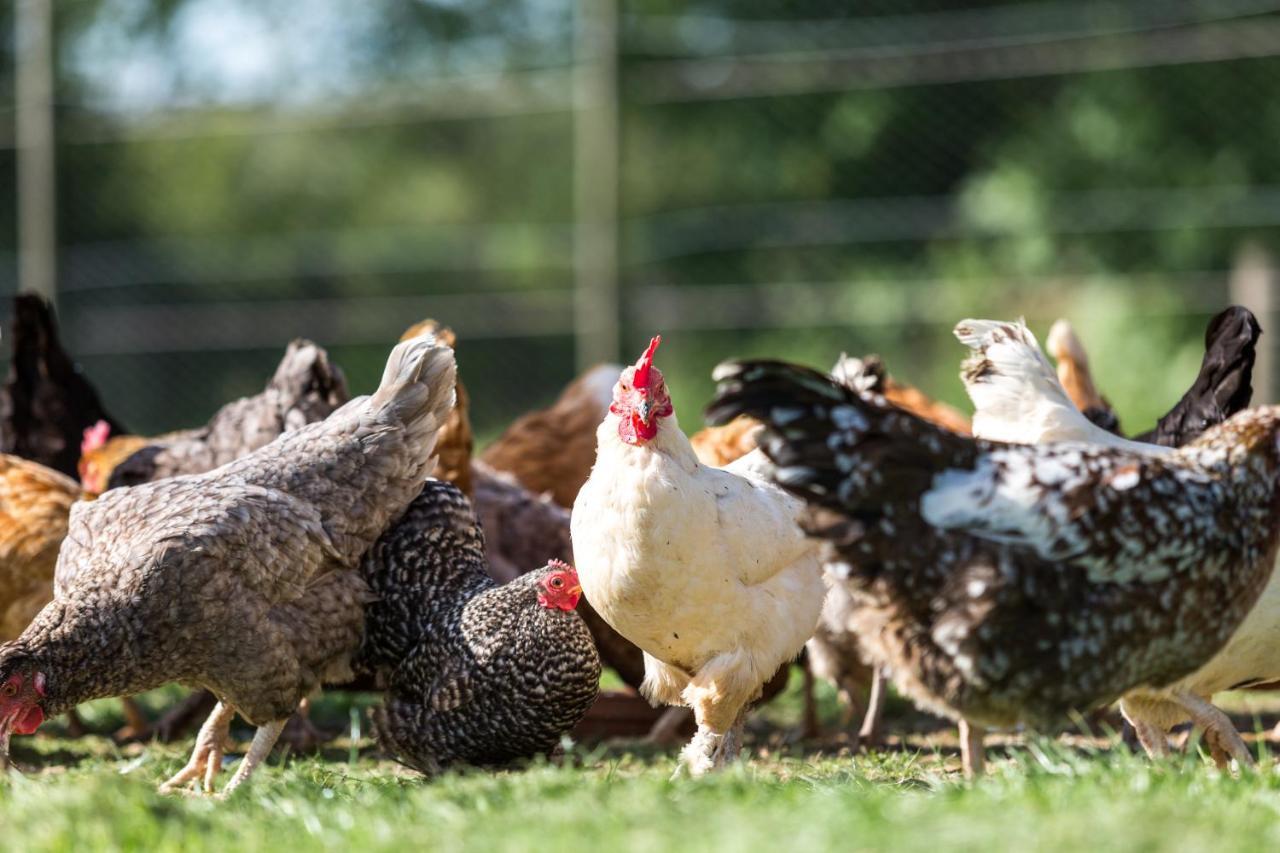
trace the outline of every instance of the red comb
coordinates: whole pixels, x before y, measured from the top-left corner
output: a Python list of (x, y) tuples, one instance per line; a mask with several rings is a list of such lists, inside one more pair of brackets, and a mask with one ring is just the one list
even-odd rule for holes
[(573, 572), (576, 571), (573, 566), (563, 561), (556, 559), (551, 559), (548, 563), (548, 567), (554, 569)]
[(99, 420), (93, 426), (84, 428), (81, 449), (82, 454), (101, 448), (106, 442), (110, 435), (110, 425), (104, 420)]
[(653, 357), (661, 341), (660, 335), (655, 335), (651, 340), (646, 350), (637, 362), (633, 381), (636, 388), (647, 388), (649, 380), (649, 370), (652, 365)]

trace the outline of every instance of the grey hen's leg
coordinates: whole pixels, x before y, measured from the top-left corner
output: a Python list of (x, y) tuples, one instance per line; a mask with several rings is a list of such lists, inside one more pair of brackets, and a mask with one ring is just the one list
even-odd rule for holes
[(220, 769), (231, 722), (236, 713), (234, 707), (220, 701), (216, 706), (200, 730), (190, 760), (185, 767), (158, 787), (161, 794), (177, 793), (190, 782), (202, 780), (204, 793), (212, 793), (212, 783)]
[(219, 798), (227, 798), (242, 784), (247, 780), (257, 767), (267, 758), (288, 721), (287, 719), (274, 721), (258, 728), (249, 751), (241, 762), (225, 789), (219, 794)]

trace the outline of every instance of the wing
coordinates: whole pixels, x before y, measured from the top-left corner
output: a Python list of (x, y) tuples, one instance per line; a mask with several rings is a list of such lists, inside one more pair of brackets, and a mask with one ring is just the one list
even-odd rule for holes
[(273, 604), (299, 598), (314, 579), (342, 563), (316, 509), (280, 491), (207, 476), (189, 476), (106, 493), (95, 501), (77, 503), (72, 509), (68, 533), (59, 557), (55, 575), (55, 594), (61, 596), (81, 586), (111, 584), (128, 577), (142, 584), (149, 573), (188, 573), (192, 583), (201, 583), (207, 571), (234, 573), (246, 587)]
[(1204, 562), (1203, 553), (1214, 553), (1211, 542), (1231, 537), (1230, 526), (1223, 527), (1222, 519), (1237, 516), (1236, 523), (1265, 523), (1265, 518), (1238, 517), (1241, 512), (1226, 490), (1207, 475), (1159, 459), (1086, 445), (1059, 444), (1039, 447), (1010, 447), (985, 453), (972, 469), (951, 469), (938, 474), (920, 502), (921, 517), (932, 526), (1011, 546), (1030, 549), (1045, 560), (1075, 563), (1085, 567), (1095, 582), (1155, 582)]
[(816, 553), (815, 543), (805, 537), (797, 524), (804, 513), (804, 503), (784, 491), (766, 479), (774, 467), (760, 451), (754, 451), (725, 469), (702, 468), (699, 473), (715, 498), (718, 517), (718, 540), (724, 556), (724, 564), (735, 568), (742, 583), (752, 586), (765, 582), (806, 555)]

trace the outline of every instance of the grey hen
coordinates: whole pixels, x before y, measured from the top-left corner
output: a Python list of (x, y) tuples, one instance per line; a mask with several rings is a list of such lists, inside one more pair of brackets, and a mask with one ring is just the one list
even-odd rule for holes
[[(212, 789), (231, 719), (238, 712), (258, 728), (252, 747), (225, 790), (241, 784), (269, 752), (298, 703), (322, 685), (347, 678), (363, 632), (368, 589), (357, 568), (360, 557), (408, 506), (431, 470), (437, 433), (454, 404), (455, 367), (452, 350), (424, 336), (394, 348), (377, 392), (348, 403), (325, 420), (285, 434), (254, 453), (216, 470), (113, 491), (74, 506), (55, 574), (55, 596), (17, 640), (0, 646), (0, 684), (17, 680), (24, 732), (38, 716), (56, 714), (91, 699), (137, 693), (175, 681), (208, 688), (220, 701), (200, 733), (191, 762), (161, 789), (201, 780), (207, 793)], [(14, 717), (0, 706), (0, 740)]]

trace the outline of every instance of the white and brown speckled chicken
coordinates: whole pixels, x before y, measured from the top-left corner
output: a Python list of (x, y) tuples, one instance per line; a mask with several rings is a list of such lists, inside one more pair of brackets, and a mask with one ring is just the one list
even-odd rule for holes
[[(1007, 446), (958, 436), (849, 389), (816, 371), (778, 361), (724, 363), (716, 371), (720, 389), (708, 412), (713, 423), (748, 413), (768, 424), (762, 447), (777, 466), (776, 482), (811, 505), (805, 530), (824, 541), (861, 606), (855, 616), (863, 646), (875, 663), (890, 667), (896, 687), (925, 709), (981, 727), (1024, 724), (1049, 728), (1142, 686), (1164, 687), (1194, 672), (1222, 648), (1256, 601), (1271, 573), (1280, 537), (1280, 448), (1280, 408), (1244, 412), (1190, 445), (1163, 457), (1088, 445)], [(969, 753), (967, 770), (976, 772), (979, 756)]]
[(98, 432), (96, 442), (84, 445), (78, 473), (86, 491), (97, 494), (114, 487), (136, 485), (178, 475), (202, 473), (239, 458), (269, 443), (283, 433), (323, 419), (350, 398), (341, 370), (331, 363), (325, 350), (309, 340), (298, 339), (291, 342), (265, 389), (257, 394), (228, 403), (218, 410), (205, 426), (150, 438), (125, 435), (110, 436), (110, 429)]
[[(1222, 765), (1231, 757), (1248, 764), (1253, 758), (1228, 717), (1210, 703), (1214, 693), (1280, 680), (1280, 573), (1273, 573), (1258, 601), (1232, 638), (1208, 663), (1186, 678), (1159, 691), (1148, 689), (1131, 692), (1121, 702), (1121, 708), (1149, 756), (1168, 754), (1166, 731), (1190, 718), (1203, 728), (1213, 756)], [(962, 374), (978, 408), (974, 420), (980, 438), (988, 431), (1015, 438), (1027, 422), (1044, 422), (1045, 418), (1021, 419), (1015, 413), (1040, 410), (1057, 423), (1051, 431), (1055, 440), (1110, 445), (1124, 442), (1060, 403), (1055, 378), (1030, 332), (1021, 324), (966, 320), (957, 327), (957, 336), (976, 350)], [(1261, 331), (1251, 313), (1237, 306), (1217, 315), (1209, 324), (1204, 362), (1196, 382), (1149, 436), (1162, 438), (1169, 447), (1182, 445), (1246, 407), (1252, 395), (1251, 380), (1254, 347)], [(1003, 405), (991, 412), (983, 407), (994, 400)], [(1152, 446), (1151, 452), (1168, 453), (1166, 449)], [(996, 395), (989, 390), (995, 386), (1003, 389)]]
[(375, 730), (381, 746), (405, 764), (430, 774), (457, 763), (495, 765), (550, 753), (587, 712), (598, 695), (601, 665), (589, 630), (574, 611), (582, 594), (575, 571), (556, 559), (500, 585), (487, 572), (484, 535), (465, 496), (450, 483), (430, 480), (405, 514), (365, 555), (360, 569), (376, 599), (367, 606), (366, 635), (356, 668), (373, 671), (386, 689), (385, 703), (375, 714)]
[(233, 790), (264, 760), (299, 702), (323, 684), (347, 677), (362, 636), (368, 589), (358, 569), (359, 558), (414, 499), (432, 467), (435, 437), (452, 407), (455, 370), (452, 350), (425, 336), (399, 345), (392, 351), (381, 384), (372, 396), (355, 399), (321, 422), (293, 430), (251, 454), (215, 470), (112, 491), (74, 507), (56, 570), (55, 596), (17, 640), (0, 646), (0, 739), (19, 721), (18, 732), (90, 699), (136, 693), (176, 681), (210, 689), (220, 701), (199, 735), (190, 763), (161, 788), (166, 791), (191, 781), (212, 789), (230, 721), (237, 712), (258, 728), (252, 746), (225, 790)]

